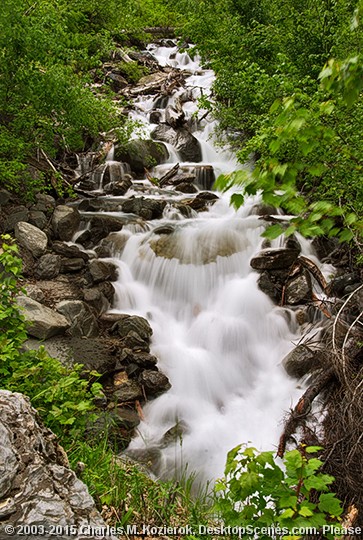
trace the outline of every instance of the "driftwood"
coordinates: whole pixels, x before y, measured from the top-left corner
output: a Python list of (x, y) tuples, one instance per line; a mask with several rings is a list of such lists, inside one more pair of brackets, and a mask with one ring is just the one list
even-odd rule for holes
[(327, 287), (327, 283), (322, 273), (315, 263), (308, 258), (304, 256), (300, 255), (298, 259), (303, 266), (308, 270), (318, 283), (320, 285), (324, 292), (326, 291)]
[(168, 37), (173, 38), (175, 37), (175, 28), (173, 27), (148, 27), (144, 28), (144, 33), (148, 33), (154, 35), (160, 35), (164, 37)]
[(322, 373), (308, 388), (298, 402), (294, 409), (290, 414), (285, 424), (283, 433), (280, 438), (277, 454), (278, 457), (282, 458), (285, 452), (287, 442), (296, 431), (298, 427), (302, 424), (311, 410), (312, 404), (314, 400), (335, 378), (335, 373), (333, 368), (330, 368)]
[(179, 163), (177, 163), (174, 167), (165, 174), (159, 179), (159, 186), (162, 187), (166, 185), (173, 176), (178, 172), (179, 168)]

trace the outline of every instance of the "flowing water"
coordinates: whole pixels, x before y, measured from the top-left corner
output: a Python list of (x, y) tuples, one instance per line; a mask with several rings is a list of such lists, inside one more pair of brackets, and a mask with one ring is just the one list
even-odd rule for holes
[[(143, 407), (144, 417), (128, 450), (131, 456), (152, 456), (154, 474), (163, 478), (195, 473), (199, 482), (203, 483), (222, 474), (227, 452), (239, 443), (250, 443), (260, 448), (271, 449), (277, 444), (284, 413), (292, 406), (300, 392), (296, 387), (296, 382), (288, 378), (280, 362), (299, 337), (293, 314), (286, 309), (276, 307), (257, 287), (257, 275), (250, 267), (249, 260), (261, 247), (264, 225), (253, 212), (256, 199), (249, 199), (237, 213), (229, 204), (230, 193), (224, 195), (208, 210), (186, 218), (171, 204), (167, 205), (163, 219), (149, 222), (143, 226), (130, 225), (118, 233), (129, 238), (117, 261), (120, 269), (117, 285), (117, 302), (112, 311), (141, 315), (148, 319), (153, 329), (152, 351), (159, 359), (158, 368), (169, 377), (172, 386), (170, 390)], [(178, 53), (177, 48), (151, 46), (150, 51), (161, 65), (177, 66), (187, 74), (186, 88), (176, 90), (167, 103), (173, 103), (180, 94), (187, 91), (194, 99), (209, 94), (214, 77), (213, 72), (201, 69), (199, 59), (191, 60), (187, 53)], [(230, 152), (215, 145), (211, 137), (216, 123), (207, 115), (194, 132), (202, 147), (202, 165), (212, 165), (216, 175), (234, 170), (239, 166)], [(155, 96), (142, 96), (136, 100), (133, 118), (143, 122), (147, 133), (155, 126), (149, 125), (147, 119), (155, 104)], [(150, 186), (150, 196), (181, 199), (189, 197), (168, 188), (161, 193)], [(154, 175), (160, 176), (178, 160), (178, 153), (169, 145), (171, 156), (168, 163), (155, 169)], [(205, 111), (197, 111), (197, 102), (189, 100), (183, 107), (189, 120), (196, 114), (201, 118)], [(161, 225), (169, 225), (170, 234), (158, 234)], [(195, 167), (189, 163), (180, 166)]]

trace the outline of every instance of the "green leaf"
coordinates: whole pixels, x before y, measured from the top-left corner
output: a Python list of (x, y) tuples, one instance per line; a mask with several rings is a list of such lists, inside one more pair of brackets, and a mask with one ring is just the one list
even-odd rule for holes
[(244, 203), (244, 196), (241, 194), (234, 193), (231, 197), (230, 201), (233, 206), (237, 209), (241, 207)]
[(340, 502), (336, 497), (334, 493), (329, 493), (325, 494), (321, 494), (319, 498), (319, 502), (318, 507), (320, 511), (327, 513), (332, 516), (337, 517), (343, 513), (343, 509)]

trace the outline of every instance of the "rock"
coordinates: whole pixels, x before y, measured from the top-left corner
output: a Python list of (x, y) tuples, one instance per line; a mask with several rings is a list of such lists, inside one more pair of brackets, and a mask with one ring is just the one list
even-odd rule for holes
[(132, 180), (130, 175), (126, 176), (128, 177), (124, 177), (124, 179), (120, 181), (116, 182), (114, 181), (109, 183), (104, 186), (104, 189), (105, 193), (115, 196), (122, 196), (126, 194), (126, 193), (132, 185)]
[(320, 352), (311, 350), (308, 346), (302, 344), (296, 347), (283, 359), (282, 364), (285, 370), (289, 376), (299, 379), (308, 373), (321, 367), (321, 360), (319, 356)]
[(134, 409), (132, 409), (121, 407), (117, 407), (116, 412), (121, 426), (129, 430), (131, 430), (135, 428), (140, 423), (140, 419), (138, 414), (137, 413)]
[(94, 287), (89, 289), (84, 289), (83, 293), (84, 297), (84, 301), (94, 309), (98, 316), (104, 313), (109, 309), (110, 305), (109, 301), (107, 299), (100, 289)]
[(37, 279), (52, 279), (58, 276), (60, 272), (61, 266), (61, 258), (59, 255), (51, 254), (44, 254), (39, 260), (36, 266), (35, 275)]
[(200, 162), (202, 159), (202, 154), (199, 142), (191, 133), (187, 128), (179, 128), (175, 129), (165, 124), (160, 124), (155, 128), (151, 134), (151, 137), (155, 140), (166, 142), (173, 145), (183, 161), (196, 162)]
[(184, 193), (189, 193), (187, 194), (197, 193), (198, 191), (198, 189), (191, 183), (186, 182), (182, 182), (182, 183), (175, 185), (175, 190)]
[(193, 173), (178, 173), (171, 178), (168, 183), (175, 185), (182, 183), (192, 183), (196, 182), (196, 175)]
[(52, 226), (55, 236), (61, 240), (66, 241), (70, 241), (74, 235), (78, 230), (80, 223), (80, 215), (78, 210), (64, 205), (60, 205), (55, 208), (52, 218)]
[(105, 215), (107, 216), (93, 216), (90, 221), (90, 225), (91, 231), (97, 229), (102, 229), (105, 233), (104, 237), (106, 237), (109, 233), (114, 232), (120, 231), (123, 226), (123, 222), (116, 217)]
[(149, 122), (152, 124), (159, 124), (161, 120), (161, 112), (157, 110), (154, 110), (150, 112), (149, 117)]
[(181, 108), (177, 109), (177, 108), (171, 105), (166, 106), (165, 116), (165, 120), (166, 124), (167, 124), (173, 128), (175, 128), (182, 127), (185, 121), (185, 115), (182, 109)]
[(199, 187), (207, 190), (212, 189), (213, 185), (215, 181), (215, 176), (213, 167), (209, 165), (197, 166), (195, 170), (196, 176), (196, 182)]
[[(55, 530), (59, 526), (65, 533), (57, 532), (57, 539), (62, 540), (69, 540), (68, 528), (72, 527), (76, 530), (89, 527), (94, 530), (106, 529), (106, 525), (99, 514), (86, 486), (76, 476), (69, 466), (67, 457), (54, 434), (43, 425), (35, 410), (31, 407), (29, 399), (19, 394), (1, 390), (0, 395), (0, 504), (1, 520), (0, 537), (6, 539), (3, 531), (7, 525), (14, 527), (37, 525), (38, 529)], [(50, 534), (30, 535), (25, 534), (24, 538), (32, 538), (36, 540), (53, 538)], [(90, 540), (115, 539), (109, 536), (91, 534), (86, 536)], [(85, 535), (77, 533), (71, 537), (80, 540)]]
[(167, 431), (164, 434), (162, 440), (162, 447), (167, 447), (168, 445), (177, 443), (181, 444), (184, 436), (187, 431), (187, 425), (182, 421), (180, 421)]
[(190, 199), (182, 202), (187, 205), (194, 210), (199, 211), (204, 211), (207, 207), (207, 206), (215, 203), (219, 198), (218, 196), (212, 193), (208, 192), (201, 192), (197, 194), (197, 195), (194, 199)]
[(82, 258), (72, 258), (70, 259), (63, 257), (61, 259), (61, 267), (60, 271), (62, 274), (79, 272), (80, 271), (86, 266), (85, 260)]
[(137, 368), (154, 368), (157, 363), (157, 358), (146, 351), (135, 351), (131, 349), (123, 348), (116, 363), (116, 368), (120, 368), (124, 366), (128, 366), (130, 365), (137, 366)]
[(150, 370), (144, 370), (139, 377), (139, 383), (142, 387), (147, 397), (155, 397), (165, 392), (171, 388), (171, 385), (168, 378), (162, 373), (158, 371)]
[(140, 335), (135, 332), (131, 331), (122, 340), (122, 345), (127, 349), (149, 352), (149, 345), (148, 341), (144, 340)]
[(281, 299), (282, 293), (282, 284), (274, 280), (273, 276), (268, 271), (264, 271), (259, 277), (258, 281), (258, 285), (261, 291), (262, 291), (272, 299), (275, 303), (279, 303)]
[(27, 283), (24, 287), (26, 291), (26, 295), (30, 298), (38, 302), (43, 303), (44, 303), (45, 297), (44, 293), (43, 292), (38, 286), (33, 284)]
[(0, 206), (5, 206), (9, 201), (11, 197), (11, 195), (8, 191), (4, 189), (0, 189)]
[(349, 273), (346, 273), (340, 276), (334, 277), (332, 281), (328, 285), (327, 291), (329, 295), (337, 296), (339, 297), (344, 295), (346, 287), (353, 286), (359, 285), (361, 282), (358, 272), (353, 272)]
[(312, 241), (312, 245), (317, 255), (320, 260), (324, 259), (330, 255), (339, 245), (339, 241), (335, 238), (331, 238), (324, 236), (316, 236)]
[(90, 274), (94, 283), (98, 283), (106, 281), (116, 281), (118, 276), (118, 269), (116, 265), (110, 262), (106, 262), (102, 261), (96, 259), (91, 261), (89, 267)]
[(122, 208), (123, 212), (135, 214), (141, 217), (146, 220), (159, 219), (162, 217), (163, 211), (166, 205), (166, 200), (147, 199), (143, 197), (131, 197), (122, 204)]
[(28, 219), (29, 223), (40, 229), (40, 230), (44, 230), (47, 226), (48, 222), (48, 218), (46, 216), (44, 212), (40, 211), (31, 210), (29, 213)]
[(274, 215), (278, 213), (277, 209), (275, 207), (271, 205), (265, 204), (261, 202), (262, 203), (255, 204), (250, 211), (251, 215), (265, 216)]
[(151, 327), (148, 321), (142, 317), (138, 316), (133, 316), (125, 314), (126, 315), (119, 315), (119, 320), (113, 325), (112, 330), (113, 333), (117, 333), (121, 338), (124, 338), (132, 332), (136, 333), (140, 337), (147, 342), (149, 342), (153, 332)]
[(43, 193), (37, 193), (35, 197), (37, 202), (31, 207), (32, 211), (37, 211), (44, 212), (46, 215), (50, 215), (53, 211), (55, 207), (56, 203), (55, 199), (51, 196)]
[(72, 337), (96, 337), (99, 333), (99, 329), (96, 317), (90, 307), (84, 302), (77, 300), (64, 300), (58, 304), (57, 308), (58, 312), (65, 316), (70, 326), (69, 331)]
[(89, 261), (89, 255), (83, 251), (76, 245), (69, 245), (63, 242), (59, 241), (54, 241), (52, 245), (52, 250), (59, 255), (68, 258), (81, 258), (85, 261)]
[(111, 87), (114, 92), (118, 92), (128, 86), (128, 83), (126, 79), (121, 75), (117, 73), (113, 72), (109, 72), (106, 76), (110, 81), (111, 83)]
[(5, 232), (12, 232), (14, 229), (17, 223), (22, 222), (28, 222), (29, 212), (27, 208), (23, 206), (19, 206), (19, 207), (14, 208), (11, 213), (12, 214), (7, 215), (5, 222), (4, 228)]
[(82, 299), (81, 291), (77, 280), (72, 277), (63, 275), (60, 275), (52, 280), (43, 280), (37, 282), (37, 287), (42, 293), (45, 299), (44, 303), (48, 305), (53, 306), (60, 301), (68, 299), (72, 300), (77, 299)]
[(27, 333), (39, 339), (47, 339), (53, 336), (64, 333), (69, 326), (67, 319), (62, 315), (43, 305), (36, 301), (24, 296), (17, 296), (17, 304), (24, 310), (25, 319), (30, 323), (27, 327)]
[(267, 249), (259, 252), (256, 256), (251, 259), (250, 263), (251, 267), (255, 269), (260, 271), (274, 269), (280, 269), (289, 268), (296, 260), (299, 254), (299, 251), (294, 249), (278, 248), (273, 249)]
[(15, 225), (15, 236), (19, 243), (30, 251), (34, 257), (40, 257), (45, 254), (47, 248), (48, 240), (47, 235), (42, 231), (33, 225), (25, 222), (20, 222)]
[(128, 402), (138, 400), (143, 398), (142, 390), (138, 384), (134, 381), (129, 379), (126, 373), (124, 373), (124, 380), (116, 386), (117, 390), (113, 394), (114, 399), (118, 402)]
[(300, 274), (296, 276), (289, 280), (285, 287), (285, 303), (293, 305), (305, 303), (311, 301), (312, 297), (312, 284), (310, 275), (307, 270), (303, 270)]
[(139, 140), (132, 140), (124, 146), (115, 148), (115, 160), (128, 162), (131, 167), (132, 171), (138, 174), (144, 175), (144, 168), (150, 168), (158, 164), (165, 162), (169, 158), (169, 153), (166, 147), (163, 143), (158, 143), (150, 139), (146, 140), (137, 139)]

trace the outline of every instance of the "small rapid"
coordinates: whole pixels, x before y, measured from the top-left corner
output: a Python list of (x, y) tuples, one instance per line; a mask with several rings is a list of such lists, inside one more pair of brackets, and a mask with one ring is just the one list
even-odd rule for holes
[[(115, 235), (127, 236), (116, 258), (119, 274), (116, 290), (117, 300), (112, 311), (140, 315), (148, 319), (153, 329), (152, 352), (158, 359), (158, 367), (170, 379), (171, 389), (143, 407), (143, 419), (127, 451), (130, 456), (148, 461), (154, 474), (164, 479), (194, 474), (198, 483), (204, 484), (222, 474), (227, 452), (242, 441), (266, 450), (277, 444), (284, 412), (292, 406), (297, 396), (296, 381), (288, 378), (281, 365), (281, 360), (298, 338), (298, 328), (291, 311), (276, 306), (257, 286), (257, 275), (250, 267), (250, 259), (261, 249), (264, 224), (253, 211), (259, 199), (251, 198), (237, 212), (229, 205), (230, 193), (220, 195), (216, 203), (203, 211), (185, 216), (170, 204), (166, 205), (162, 219), (147, 222), (146, 228), (136, 228), (131, 224)], [(215, 123), (206, 110), (199, 110), (196, 99), (209, 96), (214, 78), (213, 72), (202, 69), (198, 58), (191, 59), (186, 52), (179, 53), (177, 47), (160, 47), (153, 45), (148, 49), (162, 66), (169, 65), (186, 73), (185, 87), (177, 89), (163, 104), (173, 105), (184, 95), (183, 109), (187, 123), (200, 145), (202, 160), (196, 163), (181, 160), (177, 150), (168, 143), (169, 161), (153, 169), (152, 176), (160, 178), (178, 161), (183, 172), (203, 166), (213, 167), (214, 175), (231, 172), (240, 166), (231, 152), (215, 143), (213, 136)], [(156, 99), (146, 95), (138, 97), (131, 118), (143, 124), (147, 135), (155, 128), (148, 120)], [(151, 197), (179, 200), (187, 196), (171, 189), (159, 190), (150, 188)], [(165, 110), (160, 110), (161, 117), (165, 119)], [(193, 123), (196, 117), (204, 119)], [(186, 101), (186, 91), (191, 99)]]

